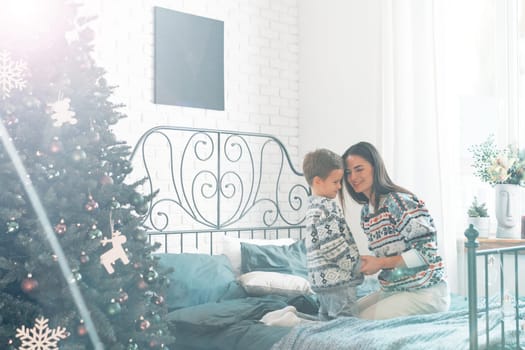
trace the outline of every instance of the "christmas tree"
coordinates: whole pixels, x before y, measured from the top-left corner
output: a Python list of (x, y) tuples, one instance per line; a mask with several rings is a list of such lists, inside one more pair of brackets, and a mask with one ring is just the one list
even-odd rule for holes
[[(109, 101), (114, 88), (105, 83), (104, 70), (96, 65), (91, 55), (93, 34), (89, 27), (90, 19), (78, 16), (78, 6), (64, 0), (33, 1), (29, 6), (20, 0), (5, 0), (0, 11), (0, 114), (2, 137), (0, 148), (0, 285), (0, 349), (165, 349), (174, 342), (164, 318), (166, 312), (163, 293), (168, 281), (153, 254), (158, 247), (149, 244), (140, 218), (148, 209), (148, 198), (137, 192), (138, 183), (126, 184), (125, 177), (132, 169), (129, 162), (130, 146), (118, 140), (111, 127), (125, 116), (118, 111), (122, 106)], [(31, 195), (31, 188), (37, 194), (48, 221), (48, 231)], [(23, 170), (19, 169), (10, 149), (15, 150)]]

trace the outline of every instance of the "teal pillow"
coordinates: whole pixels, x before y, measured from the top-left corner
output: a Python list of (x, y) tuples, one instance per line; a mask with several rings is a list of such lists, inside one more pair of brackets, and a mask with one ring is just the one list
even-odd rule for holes
[(259, 320), (268, 312), (284, 308), (287, 304), (284, 298), (273, 298), (248, 297), (240, 299), (229, 300), (218, 303), (209, 303), (175, 310), (167, 314), (166, 321), (175, 323), (176, 327), (182, 327), (189, 328), (196, 332), (207, 333), (213, 331), (222, 330), (226, 327), (236, 324), (244, 320)]
[(159, 254), (159, 263), (161, 267), (175, 269), (167, 275), (170, 281), (166, 294), (166, 304), (169, 311), (186, 307), (212, 302), (237, 298), (246, 296), (244, 290), (236, 280), (230, 261), (226, 256), (220, 255), (194, 254), (185, 253), (179, 254), (165, 253), (167, 254)]
[(257, 245), (241, 242), (241, 271), (244, 273), (255, 271), (264, 271), (284, 273), (303, 277), (307, 277), (307, 271), (306, 248), (304, 238), (290, 245), (279, 246), (275, 245)]

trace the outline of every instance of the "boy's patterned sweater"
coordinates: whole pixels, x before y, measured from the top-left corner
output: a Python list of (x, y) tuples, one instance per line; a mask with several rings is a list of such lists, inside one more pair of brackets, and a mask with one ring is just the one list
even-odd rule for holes
[(312, 195), (309, 199), (309, 205), (306, 215), (306, 235), (305, 239), (307, 251), (307, 260), (308, 272), (312, 290), (316, 292), (320, 292), (347, 286), (357, 286), (363, 282), (363, 275), (359, 271), (359, 252), (357, 246), (338, 204), (333, 199)]

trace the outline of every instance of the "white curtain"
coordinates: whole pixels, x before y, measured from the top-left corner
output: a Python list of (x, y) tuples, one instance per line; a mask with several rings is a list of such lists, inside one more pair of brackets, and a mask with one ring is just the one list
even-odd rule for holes
[(449, 280), (453, 291), (457, 289), (457, 240), (465, 229), (457, 224), (462, 206), (458, 199), (460, 174), (459, 128), (457, 100), (450, 76), (456, 74), (450, 67), (449, 36), (451, 21), (446, 6), (455, 6), (453, 2), (439, 0), (395, 0), (382, 2), (381, 68), (382, 72), (382, 121), (381, 150), (394, 181), (412, 191), (425, 201), (437, 225), (439, 249), (448, 266)]

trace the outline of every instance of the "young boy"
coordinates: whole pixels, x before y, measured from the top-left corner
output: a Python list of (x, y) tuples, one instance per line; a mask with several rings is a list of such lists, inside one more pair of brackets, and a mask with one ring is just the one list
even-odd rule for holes
[(342, 213), (341, 209), (335, 199), (341, 187), (341, 181), (344, 173), (342, 157), (329, 150), (325, 149), (319, 149), (306, 154), (303, 163), (303, 173), (312, 191), (306, 215), (306, 235), (305, 240), (307, 251), (307, 258), (308, 274), (312, 289), (317, 295), (320, 301), (319, 316), (321, 320), (327, 320), (342, 316), (352, 316), (358, 313), (356, 302), (356, 287), (363, 282), (364, 278), (359, 269), (360, 255), (355, 241)]

